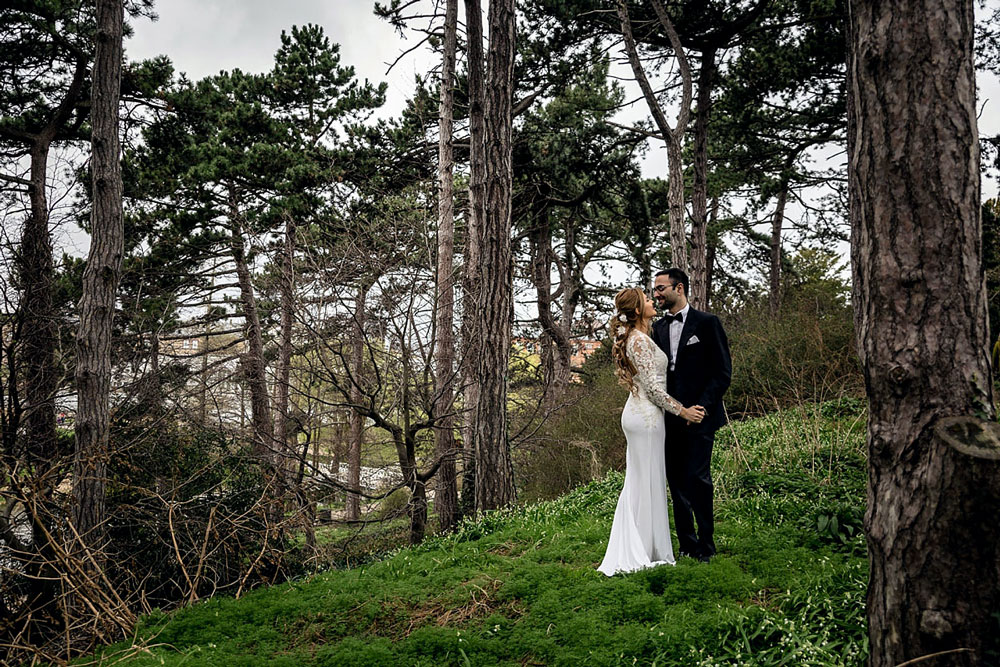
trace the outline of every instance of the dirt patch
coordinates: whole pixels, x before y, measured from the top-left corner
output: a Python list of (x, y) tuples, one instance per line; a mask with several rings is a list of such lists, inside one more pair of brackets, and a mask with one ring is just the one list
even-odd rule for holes
[(462, 627), (472, 622), (498, 613), (509, 619), (517, 619), (526, 612), (519, 600), (498, 600), (497, 595), (502, 585), (500, 580), (487, 577), (480, 577), (461, 583), (457, 590), (427, 599), (415, 604), (400, 600), (393, 601), (383, 604), (383, 611), (368, 629), (368, 633), (397, 639), (407, 637), (416, 629), (430, 625), (441, 627)]

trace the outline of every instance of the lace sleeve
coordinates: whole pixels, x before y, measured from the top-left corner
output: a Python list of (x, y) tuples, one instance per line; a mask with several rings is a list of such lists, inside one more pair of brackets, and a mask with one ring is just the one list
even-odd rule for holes
[(630, 337), (627, 346), (627, 352), (637, 371), (633, 379), (644, 391), (651, 402), (670, 413), (676, 415), (681, 411), (682, 407), (679, 402), (669, 395), (666, 390), (666, 378), (656, 362), (654, 344), (650, 338), (637, 332)]

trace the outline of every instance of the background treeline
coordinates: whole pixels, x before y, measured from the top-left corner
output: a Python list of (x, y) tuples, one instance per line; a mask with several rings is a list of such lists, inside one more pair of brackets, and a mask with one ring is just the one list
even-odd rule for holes
[[(127, 634), (138, 614), (280, 580), (456, 526), (462, 518), (519, 499), (549, 497), (624, 464), (618, 417), (624, 393), (614, 384), (605, 344), (581, 366), (572, 360), (586, 340), (603, 341), (610, 298), (623, 284), (647, 284), (660, 266), (683, 265), (695, 281), (695, 305), (719, 313), (729, 332), (736, 370), (727, 403), (733, 419), (795, 404), (862, 394), (846, 272), (846, 179), (843, 162), (846, 120), (844, 4), (836, 0), (617, 4), (602, 1), (491, 3), (488, 21), (493, 40), (484, 47), (481, 4), (467, 1), (460, 21), (457, 2), (375, 6), (398, 30), (422, 33), (442, 67), (417, 80), (405, 110), (390, 119), (380, 113), (386, 86), (360, 80), (321, 26), (288, 27), (268, 72), (229, 71), (193, 82), (175, 73), (168, 58), (119, 63), (120, 223), (113, 261), (89, 283), (74, 244), (96, 230), (109, 194), (92, 145), (101, 146), (95, 93), (107, 80), (94, 55), (111, 33), (90, 1), (8, 3), (0, 9), (0, 199), (3, 210), (0, 339), (0, 644), (13, 653), (57, 660)], [(98, 396), (84, 393), (80, 341), (101, 312), (105, 317), (106, 432), (91, 445), (79, 415)], [(1000, 287), (997, 208), (984, 212), (992, 320)], [(651, 143), (667, 145), (669, 179), (645, 178), (639, 166)], [(154, 10), (150, 1), (126, 2), (118, 38)], [(618, 113), (640, 95), (651, 121), (625, 124)], [(82, 311), (103, 275), (111, 305)], [(995, 34), (982, 28), (982, 64), (995, 68)], [(500, 38), (516, 16), (516, 39)], [(638, 93), (618, 80), (642, 81)]]

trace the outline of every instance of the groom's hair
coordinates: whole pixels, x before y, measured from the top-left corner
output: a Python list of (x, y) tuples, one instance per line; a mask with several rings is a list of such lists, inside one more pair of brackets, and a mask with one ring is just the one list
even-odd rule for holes
[(671, 280), (673, 284), (682, 284), (684, 287), (684, 293), (686, 297), (690, 292), (689, 279), (686, 273), (682, 270), (678, 268), (669, 268), (656, 273), (655, 277), (666, 276)]

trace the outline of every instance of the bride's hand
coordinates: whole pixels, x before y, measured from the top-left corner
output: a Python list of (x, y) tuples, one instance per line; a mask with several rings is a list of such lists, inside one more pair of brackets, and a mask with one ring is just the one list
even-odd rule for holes
[(699, 405), (688, 407), (684, 407), (678, 416), (685, 420), (689, 425), (693, 423), (701, 423), (706, 414), (705, 409)]

